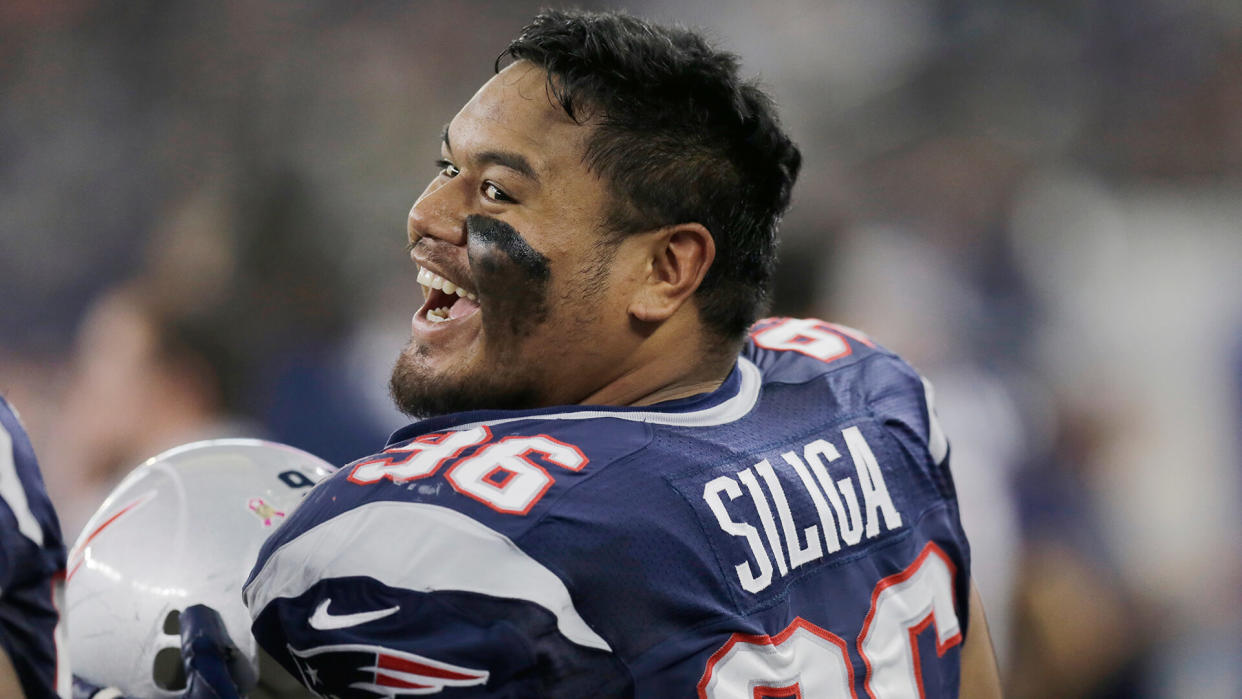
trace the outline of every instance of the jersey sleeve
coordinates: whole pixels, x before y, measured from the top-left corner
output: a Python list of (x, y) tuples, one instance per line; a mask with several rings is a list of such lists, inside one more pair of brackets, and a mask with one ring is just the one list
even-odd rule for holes
[(27, 697), (69, 696), (69, 675), (64, 654), (59, 609), (62, 598), (66, 555), (57, 519), (44, 487), (31, 444), (16, 414), (4, 399), (0, 397), (0, 640), (18, 675)]
[[(301, 531), (314, 518), (318, 500), (331, 499), (326, 491), (313, 493), (261, 552), (258, 565), (245, 591), (257, 642), (309, 688), (324, 695), (347, 697), (411, 696), (453, 689), (451, 696), (524, 697), (573, 697), (609, 695), (608, 684), (625, 682), (607, 642), (585, 624), (560, 577), (527, 555), (507, 537), (451, 509), (422, 503), (375, 502), (356, 507)], [(328, 560), (311, 554), (324, 549), (340, 552)]]
[(884, 380), (877, 380), (878, 387), (871, 402), (875, 411), (883, 420), (886, 427), (910, 454), (915, 463), (920, 464), (935, 481), (943, 496), (956, 504), (956, 496), (950, 472), (950, 445), (936, 412), (934, 387), (930, 381), (907, 363), (895, 357), (888, 357), (871, 369), (873, 373), (884, 376)]
[[(701, 697), (732, 696), (723, 690), (759, 680), (782, 692), (793, 687), (790, 671), (776, 658), (822, 658), (796, 674), (815, 687), (851, 685), (858, 696), (958, 696), (961, 644), (969, 631), (970, 553), (950, 472), (950, 449), (936, 415), (932, 385), (907, 363), (859, 331), (819, 320), (774, 318), (757, 324), (745, 353), (764, 371), (768, 424), (774, 434), (785, 424), (805, 420), (806, 434), (787, 432), (780, 446), (761, 446), (748, 463), (714, 469), (676, 484), (690, 494), (707, 482), (713, 511), (701, 514), (710, 533), (714, 518), (731, 537), (719, 540), (727, 562), (738, 562), (739, 605), (748, 622), (761, 628), (754, 632), (743, 625), (708, 657), (700, 686)], [(835, 673), (812, 680), (810, 673), (836, 667)]]
[(940, 503), (943, 510), (939, 516), (943, 535), (958, 543), (957, 561), (953, 582), (955, 599), (959, 601), (958, 613), (964, 637), (969, 631), (969, 606), (971, 579), (971, 563), (969, 543), (961, 523), (960, 510), (951, 470), (951, 448), (936, 411), (934, 387), (931, 381), (902, 359), (891, 355), (876, 358), (866, 369), (873, 378), (866, 382), (872, 392), (869, 401), (873, 413), (891, 441), (904, 456), (907, 467), (914, 475), (912, 488), (920, 493), (919, 499)]

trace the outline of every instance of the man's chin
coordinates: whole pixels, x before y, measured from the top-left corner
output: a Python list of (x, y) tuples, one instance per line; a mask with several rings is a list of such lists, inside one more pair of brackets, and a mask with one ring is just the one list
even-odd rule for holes
[(425, 359), (415, 347), (407, 347), (396, 362), (390, 380), (390, 394), (397, 408), (410, 417), (417, 419), (453, 413), (487, 409), (525, 409), (539, 405), (536, 391), (517, 377), (505, 371), (475, 372), (479, 375), (453, 375), (446, 372), (437, 372), (426, 366)]

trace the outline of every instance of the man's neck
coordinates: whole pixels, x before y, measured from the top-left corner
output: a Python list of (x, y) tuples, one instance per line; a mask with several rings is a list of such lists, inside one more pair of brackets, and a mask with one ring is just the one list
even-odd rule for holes
[[(624, 372), (606, 385), (580, 401), (583, 405), (643, 406), (712, 392), (722, 384), (731, 372), (738, 354), (736, 346), (722, 352), (717, 344), (711, 352), (703, 352), (698, 347), (678, 352), (662, 352), (650, 361), (639, 363), (636, 368)], [(686, 360), (687, 355), (696, 358), (691, 362)]]
[(719, 388), (727, 376), (727, 372), (725, 376), (700, 382), (670, 386), (660, 389), (630, 404), (632, 406), (644, 406), (712, 392)]

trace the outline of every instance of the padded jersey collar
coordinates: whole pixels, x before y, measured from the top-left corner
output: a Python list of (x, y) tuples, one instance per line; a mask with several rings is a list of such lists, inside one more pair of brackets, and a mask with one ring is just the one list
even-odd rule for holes
[(454, 413), (414, 422), (394, 432), (388, 442), (388, 447), (424, 434), (467, 429), (480, 425), (494, 425), (524, 420), (575, 420), (609, 418), (648, 423), (692, 427), (708, 427), (732, 422), (750, 413), (758, 399), (761, 385), (760, 371), (753, 363), (740, 356), (727, 378), (717, 389), (711, 392), (640, 407), (585, 405), (556, 406), (527, 410), (483, 410)]

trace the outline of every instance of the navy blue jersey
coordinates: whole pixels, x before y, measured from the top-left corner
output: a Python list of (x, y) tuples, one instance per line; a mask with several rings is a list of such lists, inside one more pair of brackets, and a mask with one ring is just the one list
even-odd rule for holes
[(969, 555), (948, 470), (948, 447), (934, 417), (928, 384), (904, 362), (855, 331), (814, 320), (772, 319), (758, 324), (727, 380), (712, 393), (646, 407), (573, 406), (523, 411), (478, 411), (423, 420), (396, 432), (385, 451), (353, 463), (317, 486), (263, 548), (244, 590), (258, 643), (311, 688), (336, 697), (399, 697), (443, 692), (446, 696), (569, 697), (956, 697), (969, 591)]
[(69, 696), (70, 675), (65, 665), (59, 611), (62, 605), (66, 554), (58, 520), (46, 492), (30, 441), (11, 406), (0, 396), (0, 643), (14, 666), (27, 698)]

